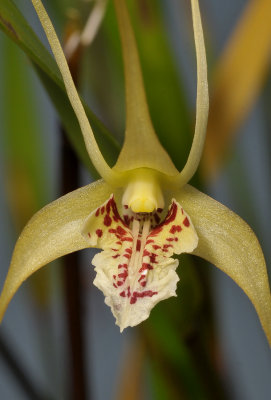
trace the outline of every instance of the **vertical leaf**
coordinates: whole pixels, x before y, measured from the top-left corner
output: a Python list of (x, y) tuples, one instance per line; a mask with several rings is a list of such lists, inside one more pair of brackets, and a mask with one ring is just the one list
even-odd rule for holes
[(224, 158), (233, 140), (238, 128), (245, 118), (258, 95), (267, 74), (270, 61), (271, 39), (271, 4), (270, 0), (250, 0), (230, 39), (219, 60), (214, 72), (213, 87), (211, 94), (211, 103), (210, 112), (204, 156), (202, 162), (203, 172), (206, 178), (214, 177)]

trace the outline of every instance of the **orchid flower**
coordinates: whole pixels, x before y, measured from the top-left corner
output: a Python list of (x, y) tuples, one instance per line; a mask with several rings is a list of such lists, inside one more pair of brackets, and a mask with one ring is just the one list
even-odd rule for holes
[(22, 282), (40, 268), (58, 257), (85, 248), (92, 247), (103, 249), (92, 260), (96, 273), (94, 284), (105, 294), (105, 302), (111, 309), (121, 330), (129, 326), (134, 326), (147, 319), (153, 306), (160, 301), (176, 294), (178, 260), (173, 258), (173, 254), (190, 253), (202, 257), (226, 273), (242, 288), (254, 305), (267, 338), (271, 344), (271, 299), (265, 262), (258, 240), (250, 228), (241, 218), (219, 203), (188, 184), (199, 164), (204, 143), (208, 113), (208, 91), (205, 49), (198, 0), (191, 0), (197, 63), (197, 96), (195, 133), (191, 149), (185, 167), (179, 172), (157, 138), (149, 115), (138, 54), (125, 0), (114, 0), (123, 51), (126, 101), (126, 121), (125, 140), (117, 161), (113, 168), (107, 164), (99, 149), (74, 84), (64, 55), (51, 22), (40, 0), (32, 1), (44, 29), (64, 81), (68, 96), (80, 124), (86, 147), (91, 160), (102, 179), (72, 192), (51, 203), (35, 214), (24, 229), (17, 242), (0, 300), (0, 318), (2, 319), (8, 304)]

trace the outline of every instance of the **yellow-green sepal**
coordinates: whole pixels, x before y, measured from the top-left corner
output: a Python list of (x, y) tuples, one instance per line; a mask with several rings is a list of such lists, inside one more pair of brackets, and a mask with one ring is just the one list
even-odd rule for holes
[(166, 175), (175, 176), (178, 172), (169, 156), (160, 143), (153, 127), (149, 112), (144, 86), (139, 57), (135, 39), (126, 4), (126, 0), (114, 0), (121, 40), (124, 64), (125, 86), (126, 114), (126, 122), (125, 137), (123, 146), (116, 164), (114, 168), (114, 172), (120, 172), (127, 171), (139, 168), (150, 168), (161, 172)]
[(16, 244), (7, 277), (0, 298), (0, 322), (2, 319), (6, 309), (10, 301), (21, 284), (33, 273), (50, 262), (66, 254), (85, 248), (89, 247), (89, 243), (81, 234), (82, 227), (87, 216), (108, 198), (112, 192), (112, 188), (102, 180), (96, 182), (71, 192), (46, 206), (34, 215), (23, 230)]
[(189, 185), (185, 185), (178, 193), (173, 193), (176, 199), (190, 216), (199, 238), (199, 243), (193, 254), (201, 257), (210, 262), (223, 271), (235, 281), (243, 290), (247, 295), (253, 304), (257, 312), (259, 318), (268, 340), (271, 346), (271, 301), (270, 290), (266, 266), (263, 254), (259, 243), (254, 233), (245, 221), (243, 221), (240, 217), (218, 202)]

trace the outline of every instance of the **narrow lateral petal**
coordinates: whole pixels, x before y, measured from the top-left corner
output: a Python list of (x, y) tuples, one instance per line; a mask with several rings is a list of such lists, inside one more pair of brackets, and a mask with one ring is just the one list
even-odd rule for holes
[(82, 132), (87, 151), (92, 162), (99, 174), (108, 182), (115, 185), (119, 185), (119, 180), (121, 180), (120, 174), (110, 168), (106, 162), (99, 148), (80, 99), (69, 69), (65, 56), (51, 21), (43, 5), (41, 0), (32, 0), (32, 3), (35, 9), (39, 19), (42, 25), (47, 38), (62, 76), (68, 97), (76, 115)]
[(1, 320), (10, 301), (22, 282), (38, 269), (61, 256), (81, 249), (89, 247), (89, 244), (81, 234), (82, 227), (87, 215), (107, 198), (110, 194), (112, 190), (104, 181), (99, 181), (74, 191), (62, 197), (46, 206), (34, 215), (22, 232), (16, 244), (8, 273), (0, 299), (0, 320)]
[(270, 290), (266, 266), (263, 254), (257, 238), (251, 229), (240, 217), (218, 202), (197, 190), (189, 185), (186, 185), (179, 193), (175, 193), (176, 199), (180, 202), (190, 215), (193, 222), (199, 238), (199, 245), (192, 253), (203, 258), (210, 262), (230, 276), (244, 291), (250, 299), (254, 306), (257, 312), (263, 328), (270, 344), (271, 344), (271, 301)]
[(121, 40), (124, 64), (125, 84), (126, 116), (126, 122), (125, 141), (117, 162), (114, 168), (117, 171), (123, 171), (145, 167), (157, 170), (167, 175), (176, 175), (178, 172), (168, 154), (160, 143), (153, 127), (148, 108), (141, 69), (136, 43), (129, 16), (126, 4), (126, 0), (114, 0)]
[(140, 222), (134, 219), (132, 231), (120, 217), (113, 196), (110, 199), (91, 214), (86, 221), (82, 233), (89, 241), (90, 246), (100, 247), (104, 250), (92, 259), (97, 275), (93, 283), (105, 294), (105, 303), (111, 307), (112, 312), (116, 319), (116, 324), (120, 326), (121, 331), (128, 326), (134, 326), (148, 318), (151, 310), (158, 302), (171, 296), (176, 296), (176, 285), (179, 279), (175, 271), (178, 265), (178, 260), (171, 258), (174, 253), (191, 252), (197, 245), (198, 241), (196, 232), (189, 217), (178, 203), (174, 200), (164, 221), (149, 233), (150, 220), (144, 220), (142, 231), (138, 230)]
[(207, 72), (207, 66), (205, 46), (198, 0), (191, 0), (194, 34), (196, 51), (197, 67), (197, 91), (196, 114), (195, 132), (189, 156), (185, 166), (176, 179), (176, 184), (183, 186), (185, 184), (190, 181), (197, 169), (200, 161), (205, 141), (209, 107), (208, 79)]

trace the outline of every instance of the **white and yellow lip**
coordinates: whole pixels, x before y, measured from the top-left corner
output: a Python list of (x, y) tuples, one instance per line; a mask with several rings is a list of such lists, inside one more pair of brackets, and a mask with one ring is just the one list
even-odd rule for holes
[(197, 247), (198, 238), (190, 218), (179, 204), (173, 199), (164, 221), (151, 228), (151, 214), (140, 215), (142, 221), (135, 218), (128, 226), (120, 216), (113, 195), (89, 215), (83, 227), (82, 234), (89, 241), (90, 245), (104, 250), (93, 258), (92, 263), (95, 267), (96, 275), (94, 283), (105, 295), (105, 303), (110, 307), (118, 325), (122, 331), (129, 326), (134, 326), (147, 319), (152, 308), (160, 301), (176, 295), (176, 285), (179, 279), (175, 271), (178, 266), (179, 262), (172, 258), (172, 254), (180, 254), (184, 252), (191, 252)]

